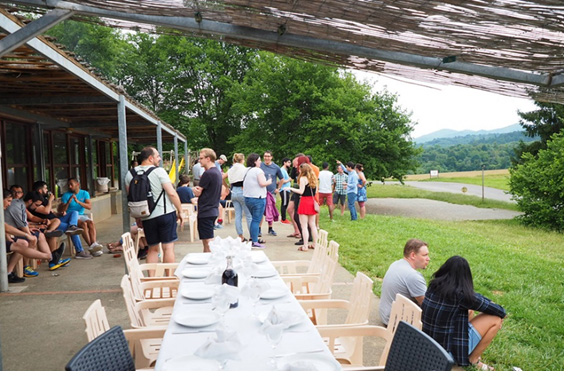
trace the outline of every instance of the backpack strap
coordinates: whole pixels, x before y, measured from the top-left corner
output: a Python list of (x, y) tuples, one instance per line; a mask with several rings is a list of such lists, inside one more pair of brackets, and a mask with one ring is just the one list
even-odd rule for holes
[[(160, 199), (165, 193), (165, 190), (162, 186), (162, 190), (155, 202), (154, 205), (154, 209), (158, 203)], [(158, 168), (162, 168), (158, 166), (152, 166), (154, 167), (150, 167), (145, 173), (147, 177), (148, 177), (151, 172)], [(167, 210), (166, 207), (166, 198), (164, 198), (164, 213), (165, 215)]]

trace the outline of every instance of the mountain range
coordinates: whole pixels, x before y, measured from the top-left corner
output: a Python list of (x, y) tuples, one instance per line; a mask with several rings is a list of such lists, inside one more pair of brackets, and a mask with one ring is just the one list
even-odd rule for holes
[(484, 136), (488, 135), (509, 133), (516, 132), (520, 132), (524, 131), (523, 127), (518, 123), (504, 127), (490, 130), (464, 130), (442, 129), (414, 139), (412, 140), (418, 144), (423, 144), (431, 141), (436, 139), (447, 138), (462, 137), (470, 135), (477, 136)]

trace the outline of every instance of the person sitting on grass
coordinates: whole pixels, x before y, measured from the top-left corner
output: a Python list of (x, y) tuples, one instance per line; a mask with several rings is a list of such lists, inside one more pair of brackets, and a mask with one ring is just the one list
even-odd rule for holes
[[(423, 331), (435, 340), (452, 355), (456, 363), (461, 366), (475, 365), (478, 370), (493, 370), (493, 368), (481, 362), (481, 355), (490, 344), (502, 326), (506, 313), (504, 308), (474, 291), (473, 280), (469, 264), (465, 258), (458, 256), (453, 256), (446, 261), (434, 274), (426, 292), (422, 305), (422, 313)], [(480, 312), (476, 317), (474, 311)]]

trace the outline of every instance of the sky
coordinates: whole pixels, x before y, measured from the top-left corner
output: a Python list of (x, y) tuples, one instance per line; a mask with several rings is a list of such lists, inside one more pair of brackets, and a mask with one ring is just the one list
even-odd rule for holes
[(505, 127), (519, 122), (520, 118), (517, 114), (518, 110), (522, 112), (538, 109), (530, 99), (513, 98), (498, 94), (468, 88), (408, 81), (401, 81), (371, 73), (360, 71), (353, 71), (359, 81), (367, 81), (374, 84), (374, 91), (380, 91), (385, 87), (389, 92), (398, 94), (398, 105), (407, 112), (412, 112), (412, 120), (417, 123), (411, 137), (416, 138), (442, 129), (465, 130), (490, 130)]

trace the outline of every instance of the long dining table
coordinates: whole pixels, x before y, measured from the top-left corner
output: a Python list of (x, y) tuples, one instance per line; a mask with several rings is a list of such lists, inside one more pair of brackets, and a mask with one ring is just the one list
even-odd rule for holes
[[(170, 321), (162, 342), (155, 368), (157, 370), (221, 370), (244, 371), (285, 370), (341, 370), (341, 366), (335, 359), (315, 327), (286, 284), (263, 251), (253, 250), (248, 256), (253, 266), (246, 272), (241, 271), (238, 276), (239, 295), (237, 307), (221, 312), (217, 312), (215, 295), (227, 287), (221, 284), (220, 274), (227, 263), (210, 253), (188, 253), (181, 261), (175, 273), (180, 279), (178, 292)], [(286, 322), (279, 343), (273, 344), (266, 336), (266, 321), (275, 314)], [(263, 287), (261, 296), (253, 298), (245, 294), (246, 290), (253, 282)]]

